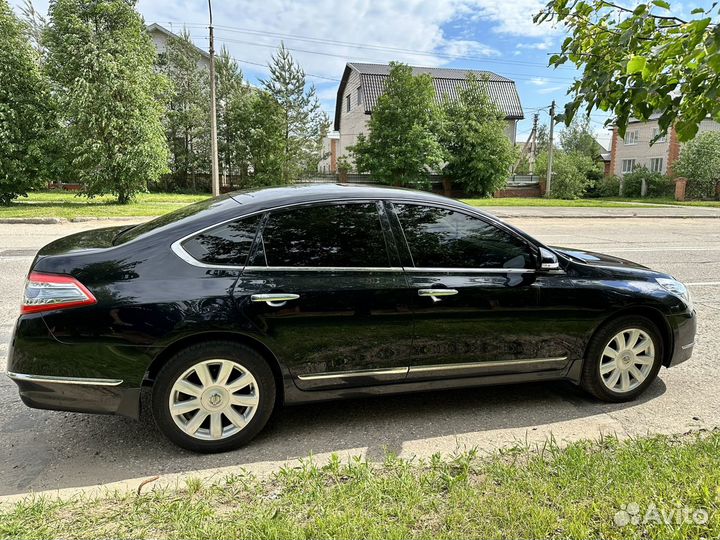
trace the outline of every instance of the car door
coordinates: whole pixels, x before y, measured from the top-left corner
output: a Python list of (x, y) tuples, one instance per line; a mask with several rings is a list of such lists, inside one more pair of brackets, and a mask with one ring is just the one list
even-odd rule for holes
[(401, 253), (413, 299), (412, 308), (415, 315), (415, 339), (408, 379), (473, 376), (487, 374), (513, 373), (562, 368), (567, 359), (549, 354), (554, 349), (542, 329), (548, 324), (539, 305), (535, 276), (537, 264), (537, 248), (512, 230), (490, 220), (455, 208), (412, 203), (394, 202), (388, 207), (402, 247)]
[(265, 217), (250, 261), (236, 285), (234, 295), (242, 313), (263, 336), (267, 345), (289, 370), (300, 389), (314, 389), (379, 384), (403, 380), (406, 376), (413, 334), (410, 304), (412, 300), (383, 207), (377, 201), (353, 201), (315, 204), (272, 210)]

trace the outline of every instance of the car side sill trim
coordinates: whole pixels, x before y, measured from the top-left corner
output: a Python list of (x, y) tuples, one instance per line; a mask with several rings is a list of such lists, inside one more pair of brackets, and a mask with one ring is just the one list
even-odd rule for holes
[(538, 363), (566, 361), (568, 357), (551, 357), (547, 358), (518, 359), (498, 361), (487, 361), (451, 364), (424, 365), (384, 369), (372, 369), (330, 372), (297, 376), (298, 380), (305, 381), (340, 379), (359, 377), (369, 377), (391, 375), (398, 375), (440, 371), (490, 368), (505, 367)]
[(60, 376), (45, 376), (8, 372), (7, 375), (13, 380), (40, 383), (53, 383), (58, 384), (81, 385), (104, 386), (117, 386), (123, 383), (123, 380), (117, 379), (89, 378), (64, 377)]
[(335, 372), (327, 372), (309, 375), (298, 375), (297, 378), (303, 381), (308, 381), (359, 377), (370, 377), (388, 375), (405, 375), (408, 371), (408, 367), (398, 367), (400, 368), (380, 369), (370, 369)]
[(520, 359), (497, 361), (489, 361), (465, 363), (412, 366), (409, 369), (409, 374), (418, 373), (452, 370), (477, 369), (505, 367), (538, 363), (551, 362), (558, 362), (567, 360), (567, 357), (552, 357), (550, 358), (542, 358)]

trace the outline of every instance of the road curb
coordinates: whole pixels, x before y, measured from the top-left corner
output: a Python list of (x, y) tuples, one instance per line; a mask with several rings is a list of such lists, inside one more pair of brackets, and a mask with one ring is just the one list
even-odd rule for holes
[(49, 217), (45, 218), (0, 218), (0, 224), (53, 224), (66, 223), (68, 219), (62, 218), (52, 218)]
[(127, 222), (146, 221), (155, 218), (159, 216), (123, 216), (121, 217), (81, 217), (69, 218), (48, 217), (26, 218), (0, 218), (0, 224), (37, 224), (48, 225), (70, 223), (77, 223), (101, 221), (110, 221)]

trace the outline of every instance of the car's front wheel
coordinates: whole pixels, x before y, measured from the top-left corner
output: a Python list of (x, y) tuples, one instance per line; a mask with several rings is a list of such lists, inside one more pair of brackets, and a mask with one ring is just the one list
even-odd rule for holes
[(640, 395), (655, 379), (661, 366), (663, 355), (663, 341), (656, 325), (649, 319), (639, 316), (625, 316), (610, 322), (599, 329), (591, 339), (583, 366), (582, 387), (596, 397), (605, 401), (616, 402), (630, 401)]
[(192, 451), (210, 453), (235, 449), (251, 440), (265, 425), (273, 410), (276, 392), (273, 374), (265, 359), (252, 349), (236, 343), (220, 341), (193, 345), (175, 354), (160, 371), (153, 386), (152, 397), (153, 416), (161, 432), (177, 445)]

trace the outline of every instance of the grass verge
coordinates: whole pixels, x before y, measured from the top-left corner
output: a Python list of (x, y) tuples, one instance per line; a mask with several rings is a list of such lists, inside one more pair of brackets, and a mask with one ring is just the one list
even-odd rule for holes
[(580, 442), (561, 448), (551, 442), (540, 448), (517, 448), (481, 458), (471, 452), (450, 460), (435, 457), (426, 462), (410, 462), (391, 457), (378, 467), (356, 459), (344, 464), (338, 458), (321, 467), (308, 462), (302, 467), (284, 470), (263, 481), (248, 475), (232, 476), (209, 486), (193, 478), (180, 490), (158, 489), (139, 496), (116, 494), (100, 499), (75, 499), (62, 502), (33, 498), (0, 513), (0, 538), (383, 538), (619, 538), (715, 538), (719, 537), (720, 432), (681, 438), (655, 437), (624, 441), (608, 438), (598, 442)]
[(188, 204), (206, 199), (209, 195), (195, 195), (160, 193), (139, 194), (133, 203), (125, 205), (117, 204), (112, 196), (102, 196), (91, 199), (68, 192), (55, 191), (51, 192), (31, 192), (28, 197), (19, 198), (9, 206), (0, 206), (0, 218), (29, 218), (52, 217), (69, 219), (87, 217), (130, 217), (157, 216), (182, 207)]

